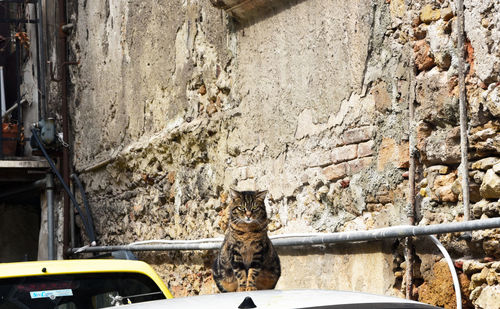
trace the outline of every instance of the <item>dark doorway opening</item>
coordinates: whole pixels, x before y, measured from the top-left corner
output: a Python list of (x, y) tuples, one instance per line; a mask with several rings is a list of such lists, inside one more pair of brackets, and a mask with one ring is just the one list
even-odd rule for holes
[(41, 217), (40, 198), (33, 196), (30, 197), (26, 196), (16, 201), (7, 201), (0, 203), (0, 246), (3, 250), (0, 250), (0, 262), (13, 262), (37, 260)]

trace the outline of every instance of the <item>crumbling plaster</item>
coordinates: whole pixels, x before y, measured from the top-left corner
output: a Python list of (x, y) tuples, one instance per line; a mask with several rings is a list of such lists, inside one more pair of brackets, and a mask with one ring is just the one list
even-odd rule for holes
[[(130, 1), (80, 1), (71, 18), (77, 27), (70, 38), (72, 52), (81, 64), (71, 68), (71, 89), (74, 165), (84, 182), (93, 207), (100, 244), (119, 244), (148, 239), (190, 239), (221, 236), (220, 215), (227, 204), (228, 188), (270, 190), (266, 202), (271, 219), (270, 233), (356, 230), (406, 223), (409, 124), (408, 103), (413, 96), (417, 104), (415, 129), (419, 154), (419, 219), (425, 224), (461, 220), (462, 212), (454, 174), (436, 182), (435, 177), (455, 173), (458, 162), (455, 39), (451, 26), (455, 19), (452, 1), (343, 1), (311, 0), (290, 2), (258, 19), (239, 24), (206, 1)], [(405, 271), (400, 247), (374, 244), (366, 253), (349, 246), (320, 254), (282, 249), (283, 273), (279, 288), (306, 287), (354, 289), (399, 296), (404, 283), (400, 274)], [(482, 110), (482, 115), (471, 114), (474, 158), (498, 155), (494, 137), (499, 125), (490, 122), (499, 102), (494, 81), (498, 56), (482, 47), (489, 38), (498, 43), (497, 26), (489, 25), (469, 40), (477, 58), (469, 58), (478, 74), (468, 76), (471, 110)], [(176, 295), (216, 292), (209, 272), (213, 252), (184, 252), (176, 253), (145, 253), (140, 256), (155, 266)], [(494, 0), (480, 9), (466, 3), (466, 31), (475, 34), (478, 13), (489, 21), (496, 18)], [(323, 279), (298, 275), (306, 263), (325, 266)], [(449, 237), (442, 240), (459, 255), (470, 253), (464, 243)], [(354, 271), (361, 265), (381, 266), (372, 271), (338, 274), (337, 262)], [(483, 237), (479, 233), (474, 254), (485, 255)], [(478, 217), (490, 208), (488, 201), (477, 207)], [(429, 257), (422, 253), (422, 265), (430, 265)], [(357, 281), (376, 282), (382, 283), (370, 287)], [(495, 234), (484, 237), (494, 242)]]

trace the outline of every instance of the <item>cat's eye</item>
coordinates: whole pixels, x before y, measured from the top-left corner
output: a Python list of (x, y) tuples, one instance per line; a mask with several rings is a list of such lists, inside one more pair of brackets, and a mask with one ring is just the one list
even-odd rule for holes
[(236, 208), (240, 211), (244, 211), (245, 209), (245, 208), (241, 206)]

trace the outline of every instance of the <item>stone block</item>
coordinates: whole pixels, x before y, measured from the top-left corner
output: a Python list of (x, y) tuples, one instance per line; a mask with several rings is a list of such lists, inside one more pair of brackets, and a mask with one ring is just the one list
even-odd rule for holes
[(493, 170), (496, 174), (500, 174), (500, 163), (495, 164), (492, 168)]
[(500, 258), (500, 228), (492, 229), (473, 231), (472, 234), (473, 240), (482, 241), (482, 248), (484, 251), (486, 256), (491, 257), (497, 260)]
[(472, 163), (471, 168), (471, 169), (476, 170), (487, 170), (493, 167), (495, 164), (500, 163), (500, 158), (496, 157), (487, 157)]
[[(480, 80), (487, 84), (498, 81), (498, 76), (500, 72), (500, 59), (496, 53), (492, 50), (493, 46), (498, 46), (500, 42), (498, 35), (499, 28), (498, 7), (498, 1), (490, 0), (488, 1), (481, 1), (469, 9), (464, 10), (465, 26), (465, 31), (474, 51), (473, 56), (473, 62), (475, 73)], [(494, 11), (488, 12), (488, 6), (495, 7)], [(482, 24), (487, 24), (489, 29), (485, 29)], [(487, 20), (483, 21), (485, 17)]]
[(487, 286), (483, 288), (482, 288), (481, 292), (475, 301), (474, 304), (480, 308), (498, 308), (498, 304), (500, 304), (500, 286), (496, 285), (497, 286)]
[(417, 127), (416, 131), (416, 139), (417, 141), (416, 146), (417, 150), (421, 151), (425, 151), (426, 139), (431, 135), (432, 131), (428, 124), (424, 122), (420, 122)]
[(375, 109), (380, 112), (384, 113), (390, 110), (392, 105), (391, 97), (387, 89), (387, 86), (385, 82), (382, 81), (376, 84), (375, 84), (370, 92), (373, 95), (375, 103)]
[(480, 188), (480, 192), (481, 196), (487, 199), (496, 199), (500, 198), (500, 176), (496, 174), (493, 170), (494, 169), (489, 169), (486, 173), (483, 178), (483, 181)]
[(439, 9), (433, 9), (432, 5), (428, 4), (423, 7), (420, 13), (420, 20), (426, 24), (430, 24), (431, 22), (439, 20), (441, 17), (441, 13)]
[(418, 287), (418, 300), (425, 303), (446, 308), (452, 308), (456, 307), (456, 303), (453, 285), (453, 281), (446, 262), (443, 260), (434, 264), (431, 271), (430, 280)]
[(414, 43), (415, 64), (416, 66), (419, 71), (427, 71), (431, 69), (435, 64), (433, 57), (432, 58), (430, 47), (425, 40), (420, 40)]
[[(413, 33), (414, 37), (413, 37), (416, 41), (425, 39), (427, 34), (427, 25), (425, 24), (421, 24), (414, 26)], [(421, 21), (417, 18), (419, 22)]]
[(452, 133), (451, 135), (451, 130), (441, 129), (439, 130), (434, 130), (429, 137), (425, 140), (425, 148), (422, 152), (422, 161), (427, 165), (433, 165), (440, 164), (447, 165), (456, 164), (460, 162), (460, 142)]
[(403, 18), (406, 11), (404, 0), (391, 0), (390, 3), (389, 8), (390, 6), (390, 11), (392, 18)]
[[(449, 84), (450, 80), (446, 72), (441, 72), (437, 67), (427, 72), (418, 75), (416, 79), (416, 100), (419, 104), (415, 110), (415, 118), (422, 123), (424, 122), (429, 124), (428, 129), (432, 128), (435, 126), (442, 127), (447, 124), (451, 126), (455, 126), (458, 125), (459, 114), (458, 111), (458, 106), (453, 95), (449, 90)], [(419, 43), (414, 47), (416, 48), (421, 45), (427, 43)]]
[[(477, 202), (481, 200), (482, 198), (480, 194), (480, 185), (479, 185), (475, 183), (469, 183), (469, 189), (470, 201), (473, 202)], [(462, 198), (460, 197), (459, 197), (460, 199)]]
[(442, 19), (446, 21), (450, 20), (454, 16), (453, 11), (450, 7), (446, 7), (446, 8), (441, 9), (440, 14)]
[(353, 145), (350, 145), (339, 147), (332, 149), (331, 154), (331, 159), (332, 163), (338, 163), (354, 159), (357, 157), (357, 150), (358, 146), (355, 144), (351, 144)]
[(374, 131), (375, 127), (371, 126), (366, 126), (364, 127), (357, 128), (346, 130), (344, 133), (342, 137), (344, 144), (351, 144), (363, 142), (370, 140), (373, 136)]
[(402, 142), (401, 144), (397, 144), (395, 140), (391, 138), (386, 138), (384, 137), (380, 145), (379, 149), (377, 165), (377, 169), (380, 171), (384, 169), (388, 164), (392, 164), (394, 166), (398, 168), (408, 168), (409, 164), (409, 149), (408, 142)]
[(478, 170), (473, 170), (469, 172), (469, 175), (476, 184), (481, 184), (484, 177), (485, 172)]
[(440, 187), (450, 185), (452, 185), (457, 178), (457, 176), (455, 173), (451, 173), (449, 174), (436, 176), (435, 180), (434, 181), (434, 187)]
[(433, 165), (435, 166), (430, 166), (427, 170), (428, 173), (437, 173), (443, 175), (448, 173), (448, 166), (444, 165)]
[(435, 191), (436, 196), (438, 197), (439, 201), (446, 202), (457, 202), (458, 200), (458, 196), (453, 192), (452, 185), (447, 185), (437, 188)]
[(497, 121), (491, 121), (486, 124), (481, 126), (471, 129), (471, 134), (469, 138), (470, 147), (475, 149), (476, 152), (480, 153), (500, 152), (500, 123)]
[(457, 185), (457, 177), (455, 173), (451, 173), (444, 175), (439, 175), (435, 176), (433, 183), (432, 181), (431, 194), (431, 198), (436, 201), (447, 202), (458, 202), (458, 197), (461, 191), (459, 182)]
[(373, 149), (374, 143), (371, 139), (371, 141), (365, 142), (358, 144), (358, 158), (360, 158), (373, 155)]
[(477, 273), (482, 271), (482, 269), (486, 267), (486, 263), (482, 263), (475, 260), (464, 260), (463, 263), (463, 268), (464, 272), (468, 275), (473, 275), (471, 274)]
[(447, 51), (442, 51), (434, 54), (434, 59), (437, 66), (442, 70), (448, 70), (451, 65), (452, 58), (451, 54)]
[(472, 210), (472, 212), (475, 218), (479, 219), (488, 208), (488, 200), (485, 200), (483, 199), (473, 205)]
[(487, 92), (483, 94), (485, 107), (489, 110), (492, 115), (498, 119), (499, 117), (500, 119), (500, 86), (497, 84), (491, 84), (488, 88)]
[(322, 172), (326, 179), (330, 181), (334, 181), (342, 178), (346, 176), (348, 172), (349, 167), (347, 163), (344, 162), (339, 164), (334, 164), (324, 168)]

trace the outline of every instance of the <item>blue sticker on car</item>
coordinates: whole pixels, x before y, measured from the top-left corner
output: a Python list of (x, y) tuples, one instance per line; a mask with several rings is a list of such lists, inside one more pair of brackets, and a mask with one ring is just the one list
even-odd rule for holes
[(29, 292), (32, 299), (42, 298), (46, 298), (55, 299), (56, 297), (73, 296), (73, 293), (71, 289), (62, 289), (58, 290), (38, 291)]

